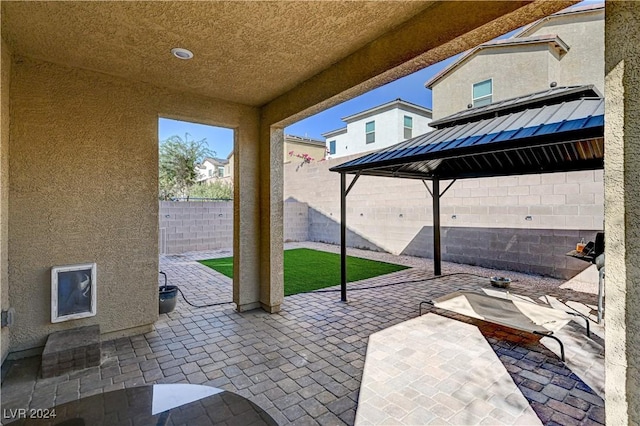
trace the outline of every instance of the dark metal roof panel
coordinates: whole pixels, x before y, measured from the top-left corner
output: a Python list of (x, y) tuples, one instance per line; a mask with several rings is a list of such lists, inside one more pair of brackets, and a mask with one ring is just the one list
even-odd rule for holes
[(433, 121), (429, 124), (431, 127), (440, 128), (471, 121), (475, 121), (484, 117), (507, 113), (515, 108), (524, 108), (538, 106), (544, 103), (553, 103), (557, 104), (560, 100), (568, 101), (586, 97), (600, 97), (602, 96), (593, 85), (585, 85), (581, 86), (570, 86), (558, 87), (526, 95), (500, 101), (487, 105), (464, 110), (442, 118)]
[[(519, 141), (529, 141), (532, 146), (539, 146), (544, 138), (553, 138), (556, 144), (560, 135), (595, 128), (595, 134), (601, 134), (604, 123), (604, 100), (600, 98), (587, 98), (533, 108), (497, 117), (440, 129), (427, 133), (331, 168), (335, 172), (370, 171), (377, 168), (376, 174), (385, 173), (380, 169), (393, 166), (396, 171), (401, 169), (418, 173), (428, 170), (429, 174), (443, 165), (442, 160), (469, 153), (484, 155), (490, 153), (494, 158), (479, 158), (486, 165), (512, 164), (514, 168), (523, 162), (541, 162), (547, 158), (559, 161), (563, 157), (569, 161), (570, 154), (563, 154), (556, 149), (521, 151), (499, 157), (495, 154), (506, 148), (513, 149), (512, 145)], [(461, 160), (459, 166), (465, 162), (478, 162), (478, 158)], [(570, 145), (563, 148), (567, 152), (578, 149)]]

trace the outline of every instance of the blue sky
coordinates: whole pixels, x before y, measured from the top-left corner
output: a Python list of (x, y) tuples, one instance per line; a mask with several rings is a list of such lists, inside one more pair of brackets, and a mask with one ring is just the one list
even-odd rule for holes
[[(443, 68), (456, 59), (459, 54), (446, 60), (385, 85), (291, 125), (285, 129), (285, 133), (325, 140), (320, 134), (346, 126), (341, 118), (399, 98), (428, 108), (432, 108), (431, 90), (425, 88), (424, 83)], [(160, 141), (174, 135), (178, 135), (184, 138), (185, 133), (189, 133), (191, 137), (197, 140), (206, 138), (211, 150), (216, 152), (217, 157), (226, 158), (233, 148), (233, 131), (229, 129), (218, 128), (197, 124), (165, 119), (160, 119), (159, 126), (159, 137)], [(599, 0), (588, 0), (579, 4), (595, 3)], [(505, 38), (513, 35), (514, 31), (497, 38)]]

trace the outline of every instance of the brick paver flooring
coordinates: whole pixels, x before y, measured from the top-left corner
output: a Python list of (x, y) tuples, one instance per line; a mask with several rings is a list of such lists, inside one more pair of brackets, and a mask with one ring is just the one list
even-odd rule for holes
[[(269, 412), (279, 424), (354, 424), (369, 335), (417, 317), (418, 302), (461, 289), (479, 289), (487, 286), (489, 280), (469, 275), (453, 275), (432, 280), (431, 262), (422, 259), (388, 257), (387, 260), (417, 267), (350, 285), (349, 303), (340, 302), (339, 293), (301, 294), (287, 297), (280, 313), (271, 315), (259, 310), (238, 314), (231, 304), (202, 308), (193, 308), (180, 299), (174, 312), (161, 316), (151, 333), (103, 343), (103, 361), (101, 366), (48, 379), (36, 378), (39, 358), (30, 358), (15, 363), (2, 384), (2, 409), (44, 408), (102, 392), (153, 383), (183, 383), (204, 384), (235, 392), (248, 398)], [(566, 365), (551, 350), (555, 342), (543, 342), (533, 336), (434, 310), (428, 317), (440, 318), (446, 334), (457, 328), (469, 329), (469, 324), (478, 329), (541, 422), (545, 424), (604, 424), (604, 412), (601, 385), (603, 344), (601, 338), (585, 339), (581, 326), (573, 324), (564, 337), (568, 355)], [(193, 260), (229, 256), (229, 252), (220, 251), (182, 256), (166, 256), (161, 259), (162, 269), (169, 275), (169, 283), (179, 285), (191, 301), (202, 304), (231, 301), (231, 281)], [(488, 423), (497, 416), (490, 414), (498, 403), (508, 413), (509, 399), (484, 408), (466, 405), (465, 400), (475, 391), (470, 387), (456, 397), (438, 402), (449, 411), (435, 417), (442, 423), (463, 421)], [(554, 296), (559, 304), (568, 301), (593, 307), (595, 295), (560, 289), (558, 281), (546, 280), (549, 285), (531, 286), (524, 275), (504, 272), (519, 279), (512, 284), (512, 291), (536, 299), (544, 295)], [(497, 272), (444, 263), (444, 274), (466, 270), (486, 276)], [(381, 254), (349, 250), (350, 254), (381, 258)], [(374, 289), (354, 290), (359, 287), (403, 283)], [(433, 374), (428, 363), (424, 366), (425, 374)], [(428, 407), (417, 400), (415, 409)], [(471, 341), (462, 343), (472, 349)]]

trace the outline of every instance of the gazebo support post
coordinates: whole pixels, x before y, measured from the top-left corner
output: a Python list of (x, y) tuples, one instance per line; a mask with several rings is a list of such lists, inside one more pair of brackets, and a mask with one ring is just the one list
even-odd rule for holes
[(432, 180), (432, 191), (433, 213), (433, 241), (434, 263), (434, 276), (441, 276), (441, 257), (440, 212), (440, 198), (441, 196), (439, 186), (439, 178), (435, 176)]
[(340, 173), (340, 191), (341, 196), (340, 203), (341, 208), (340, 217), (341, 217), (340, 224), (341, 252), (340, 250), (341, 260), (341, 301), (346, 302), (347, 300), (347, 289), (346, 282), (347, 284), (346, 265), (346, 197), (347, 193), (346, 184), (346, 173)]

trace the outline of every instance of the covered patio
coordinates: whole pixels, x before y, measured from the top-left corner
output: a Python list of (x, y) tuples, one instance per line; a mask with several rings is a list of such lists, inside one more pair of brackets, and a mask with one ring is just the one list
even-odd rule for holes
[[(15, 387), (2, 386), (2, 401), (45, 406), (60, 397), (62, 401), (109, 389), (165, 379), (202, 382), (206, 372), (240, 389), (252, 388), (241, 368), (281, 368), (270, 376), (256, 372), (264, 394), (278, 382), (273, 404), (280, 412), (297, 410), (312, 371), (295, 353), (306, 346), (322, 354), (330, 373), (318, 374), (320, 412), (345, 413), (341, 404), (350, 405), (352, 363), (362, 362), (357, 334), (342, 334), (349, 324), (374, 331), (407, 318), (411, 303), (399, 303), (395, 312), (370, 292), (370, 303), (360, 313), (347, 303), (327, 312), (325, 301), (310, 311), (283, 295), (282, 169), (283, 129), (294, 122), (560, 10), (577, 1), (523, 1), (449, 2), (2, 2), (0, 145), (0, 282), (2, 361), (24, 359), (40, 354), (49, 334), (84, 326), (98, 326), (108, 359), (98, 368), (54, 379), (19, 381)], [(234, 278), (232, 292), (233, 306), (167, 319), (158, 316), (158, 117), (173, 118), (234, 129)], [(639, 376), (640, 350), (640, 272), (636, 263), (640, 255), (639, 145), (640, 121), (638, 117), (640, 12), (638, 3), (609, 1), (606, 6), (606, 144), (605, 185), (608, 286), (607, 373), (607, 418), (613, 425), (640, 422)], [(52, 323), (52, 266), (95, 263), (97, 267), (97, 308), (95, 315), (71, 321)], [(170, 54), (176, 47), (194, 50), (194, 59), (185, 62)], [(204, 356), (200, 338), (209, 340), (211, 356)], [(240, 364), (256, 354), (254, 365)], [(313, 346), (315, 335), (324, 346)]]
[[(567, 363), (559, 362), (556, 344), (496, 326), (435, 311), (420, 318), (432, 323), (421, 327), (420, 343), (410, 355), (401, 343), (415, 332), (410, 326), (418, 314), (418, 301), (443, 295), (458, 289), (476, 290), (489, 285), (485, 276), (508, 273), (443, 262), (443, 274), (477, 274), (444, 276), (433, 280), (433, 268), (423, 259), (353, 249), (349, 254), (404, 264), (411, 269), (349, 285), (356, 296), (347, 305), (338, 300), (339, 286), (334, 293), (311, 293), (286, 297), (285, 308), (277, 316), (258, 311), (237, 314), (231, 305), (195, 309), (180, 299), (175, 311), (160, 318), (154, 332), (104, 342), (106, 360), (100, 367), (49, 379), (38, 378), (37, 357), (18, 361), (3, 384), (2, 408), (42, 408), (116, 389), (154, 383), (183, 383), (204, 384), (235, 392), (264, 408), (281, 425), (293, 424), (352, 425), (358, 415), (358, 424), (387, 424), (468, 423), (513, 424), (517, 419), (566, 424), (604, 424), (604, 368), (602, 332), (596, 328), (596, 336), (587, 340), (579, 322), (566, 327)], [(207, 303), (230, 300), (233, 288), (229, 279), (195, 261), (204, 258), (229, 256), (229, 251), (163, 256), (160, 262), (171, 283), (179, 285), (190, 300)], [(561, 281), (509, 273), (515, 280), (512, 291), (538, 300), (542, 296), (551, 296), (594, 317), (595, 294), (574, 291), (561, 287)], [(384, 366), (398, 357), (408, 363), (423, 349), (432, 352), (420, 367), (422, 376), (414, 383), (405, 383)], [(315, 243), (295, 243), (284, 248), (306, 247), (337, 252), (338, 247)], [(462, 372), (452, 367), (469, 363), (473, 366)], [(391, 343), (396, 353), (380, 343)], [(376, 289), (356, 290), (363, 287), (382, 286)]]

